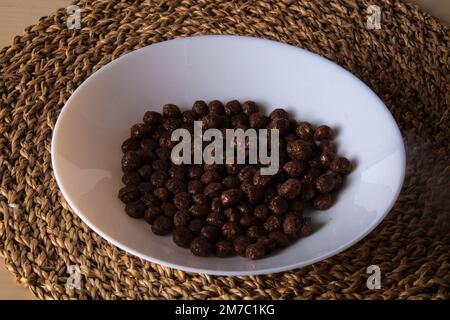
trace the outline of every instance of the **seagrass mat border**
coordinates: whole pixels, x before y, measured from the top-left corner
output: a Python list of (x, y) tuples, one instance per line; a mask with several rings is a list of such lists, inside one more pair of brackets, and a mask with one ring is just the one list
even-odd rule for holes
[[(69, 30), (66, 26), (67, 12), (63, 9), (40, 19), (38, 24), (27, 28), (22, 36), (15, 37), (13, 44), (0, 50), (0, 173), (0, 252), (17, 281), (30, 288), (37, 297), (45, 299), (147, 299), (151, 298), (224, 299), (448, 299), (450, 281), (449, 170), (449, 28), (416, 7), (401, 1), (388, 0), (358, 1), (194, 1), (190, 0), (156, 1), (83, 0), (74, 2), (81, 8), (81, 30)], [(245, 277), (224, 277), (190, 274), (143, 261), (112, 246), (88, 228), (70, 209), (58, 189), (52, 173), (50, 157), (51, 134), (59, 112), (70, 95), (83, 80), (106, 63), (134, 49), (169, 39), (203, 34), (240, 34), (276, 40), (304, 48), (333, 60), (358, 76), (380, 96), (392, 112), (400, 127), (406, 143), (408, 166), (403, 190), (395, 206), (379, 227), (357, 245), (334, 257), (304, 268), (272, 275)], [(368, 5), (379, 5), (382, 15), (381, 30), (368, 30), (366, 26)], [(381, 270), (381, 289), (369, 290), (366, 285), (368, 265), (378, 265)], [(82, 273), (80, 290), (66, 288), (68, 265), (78, 265)]]

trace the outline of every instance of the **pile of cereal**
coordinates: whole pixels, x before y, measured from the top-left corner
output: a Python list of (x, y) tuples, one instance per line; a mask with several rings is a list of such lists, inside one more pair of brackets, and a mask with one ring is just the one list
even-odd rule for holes
[[(300, 237), (307, 236), (313, 232), (310, 218), (302, 217), (304, 206), (310, 203), (315, 209), (325, 210), (333, 204), (336, 192), (342, 187), (346, 175), (352, 171), (352, 165), (349, 160), (336, 154), (336, 145), (332, 142), (333, 134), (331, 127), (322, 125), (315, 128), (308, 122), (297, 122), (283, 109), (276, 109), (267, 116), (261, 113), (256, 103), (249, 101), (242, 104), (236, 99), (225, 104), (215, 100), (207, 104), (203, 101), (196, 101), (191, 109), (183, 112), (173, 104), (164, 105), (162, 114), (151, 111), (146, 112), (141, 123), (131, 126), (131, 136), (122, 145), (123, 156), (122, 163), (124, 187), (119, 191), (119, 199), (126, 204), (125, 211), (131, 218), (144, 218), (156, 235), (167, 235), (172, 233), (173, 240), (178, 246), (190, 249), (194, 255), (205, 257), (209, 256), (226, 257), (237, 254), (251, 259), (259, 259), (279, 249), (287, 246)], [(170, 140), (172, 131), (178, 128), (184, 128), (192, 132), (194, 121), (202, 121), (204, 128), (279, 129), (280, 169), (275, 175), (262, 175), (260, 171), (261, 165), (215, 164), (194, 165), (190, 164), (174, 165), (171, 160), (171, 149), (176, 143)]]

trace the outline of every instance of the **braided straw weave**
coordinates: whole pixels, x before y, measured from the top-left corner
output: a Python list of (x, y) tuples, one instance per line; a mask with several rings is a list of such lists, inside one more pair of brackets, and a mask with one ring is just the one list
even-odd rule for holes
[[(30, 27), (9, 46), (0, 51), (0, 252), (17, 281), (28, 286), (38, 298), (92, 298), (97, 299), (138, 298), (303, 299), (448, 299), (450, 282), (449, 159), (449, 112), (450, 96), (449, 43), (450, 29), (416, 7), (396, 0), (273, 1), (206, 1), (180, 0), (164, 2), (84, 0), (75, 2), (81, 9), (81, 30), (68, 30), (66, 9), (61, 9)], [(405, 139), (408, 163), (406, 180), (401, 195), (392, 211), (376, 230), (350, 249), (334, 257), (308, 267), (279, 274), (247, 277), (220, 277), (185, 273), (143, 261), (112, 246), (91, 230), (72, 212), (59, 191), (52, 173), (50, 155), (51, 134), (58, 115), (65, 102), (80, 83), (100, 67), (126, 53), (150, 44), (174, 38), (202, 34), (240, 34), (277, 40), (307, 49), (331, 59), (357, 75), (379, 95), (395, 116)], [(381, 30), (366, 29), (367, 9), (372, 3), (381, 7)], [(368, 265), (378, 265), (381, 269), (381, 289), (369, 290), (366, 285)], [(68, 265), (79, 265), (81, 272), (81, 290), (66, 288)]]

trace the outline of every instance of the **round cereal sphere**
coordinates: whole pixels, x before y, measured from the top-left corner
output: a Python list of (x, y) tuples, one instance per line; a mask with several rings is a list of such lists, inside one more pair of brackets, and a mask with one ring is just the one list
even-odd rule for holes
[(319, 140), (331, 139), (333, 135), (333, 131), (332, 130), (329, 126), (324, 125), (320, 125), (322, 126), (317, 127), (314, 132), (314, 139), (321, 141)]
[(202, 237), (197, 237), (192, 240), (192, 241), (190, 245), (190, 249), (193, 254), (197, 256), (203, 257), (207, 257), (212, 255), (213, 249), (211, 244), (210, 241)]
[(215, 248), (216, 249), (215, 252), (217, 257), (228, 257), (233, 255), (234, 253), (234, 249), (233, 244), (231, 241), (227, 240), (221, 240), (216, 243)]
[(259, 259), (263, 258), (265, 255), (265, 249), (263, 245), (259, 243), (254, 243), (256, 244), (251, 244), (246, 247), (245, 251), (245, 255), (247, 258), (252, 260)]
[(212, 242), (216, 242), (221, 236), (221, 230), (219, 227), (212, 225), (206, 225), (201, 229), (200, 234), (201, 236), (206, 239)]
[(331, 191), (336, 187), (336, 183), (335, 176), (332, 174), (323, 174), (316, 179), (315, 183), (315, 187), (319, 192), (323, 193), (327, 193)]
[(233, 244), (235, 252), (239, 255), (245, 257), (246, 247), (252, 243), (250, 239), (246, 235), (242, 235), (233, 240)]
[(336, 173), (345, 174), (343, 175), (349, 174), (352, 170), (352, 164), (349, 160), (344, 157), (337, 157), (331, 162), (330, 167), (331, 170)]
[(126, 186), (130, 186), (139, 184), (141, 181), (141, 175), (137, 172), (128, 172), (130, 173), (125, 173), (122, 177), (122, 181)]
[(227, 239), (232, 240), (236, 239), (242, 232), (242, 231), (238, 223), (232, 222), (227, 222), (221, 228), (223, 236)]
[(187, 227), (183, 226), (178, 226), (180, 227), (176, 227), (172, 234), (173, 240), (178, 246), (185, 248), (189, 248), (194, 236), (193, 235), (192, 233)]
[(151, 228), (154, 234), (159, 235), (166, 235), (168, 234), (172, 231), (173, 227), (173, 223), (171, 219), (165, 216), (159, 216), (153, 221), (152, 226), (152, 228)]
[(139, 219), (144, 217), (144, 213), (146, 209), (146, 207), (142, 201), (138, 200), (137, 201), (129, 203), (126, 204), (125, 210), (128, 215), (130, 217)]

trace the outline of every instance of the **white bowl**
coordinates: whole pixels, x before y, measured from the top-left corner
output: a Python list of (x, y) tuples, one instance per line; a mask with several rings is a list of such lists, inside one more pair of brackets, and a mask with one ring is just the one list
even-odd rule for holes
[[(68, 203), (87, 225), (111, 243), (134, 255), (159, 264), (191, 272), (225, 275), (252, 275), (279, 272), (308, 265), (339, 253), (359, 241), (379, 224), (394, 204), (402, 185), (405, 168), (405, 153), (401, 134), (391, 114), (377, 96), (362, 82), (339, 66), (319, 56), (298, 48), (276, 42), (248, 37), (226, 36), (204, 36), (166, 41), (137, 50), (110, 63), (87, 79), (72, 95), (61, 112), (54, 130), (52, 144), (52, 162), (57, 182)], [(204, 258), (193, 256), (190, 251), (176, 246), (170, 236), (162, 237), (152, 234), (150, 226), (142, 220), (134, 220), (125, 214), (123, 205), (116, 196), (121, 186), (121, 143), (128, 137), (131, 125), (140, 121), (146, 110), (159, 110), (164, 103), (174, 103), (186, 110), (197, 99), (210, 100), (256, 100), (269, 112), (276, 107), (284, 107), (291, 112), (295, 119), (327, 124), (337, 129), (339, 152), (356, 162), (356, 169), (351, 174), (335, 205), (327, 211), (310, 213), (317, 229), (311, 236), (303, 238), (284, 250), (260, 260), (250, 261), (241, 257), (223, 258)]]

